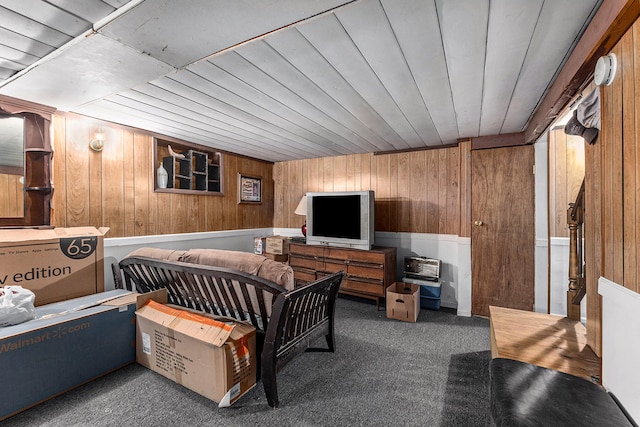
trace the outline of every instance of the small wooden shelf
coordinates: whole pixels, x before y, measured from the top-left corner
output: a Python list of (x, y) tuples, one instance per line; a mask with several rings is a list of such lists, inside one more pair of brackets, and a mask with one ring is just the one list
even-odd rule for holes
[[(156, 192), (164, 192), (196, 194), (222, 194), (223, 189), (221, 180), (222, 154), (215, 151), (208, 151), (203, 147), (192, 144), (179, 143), (156, 139), (156, 157), (167, 172), (168, 176), (167, 188), (158, 188), (157, 181), (154, 187)], [(172, 155), (169, 150), (170, 145), (171, 150), (178, 155)]]

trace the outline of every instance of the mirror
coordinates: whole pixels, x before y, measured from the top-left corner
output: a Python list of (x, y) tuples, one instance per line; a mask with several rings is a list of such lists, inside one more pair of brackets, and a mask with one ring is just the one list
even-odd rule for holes
[(0, 218), (25, 217), (24, 172), (24, 141), (25, 119), (18, 115), (8, 115), (0, 113)]

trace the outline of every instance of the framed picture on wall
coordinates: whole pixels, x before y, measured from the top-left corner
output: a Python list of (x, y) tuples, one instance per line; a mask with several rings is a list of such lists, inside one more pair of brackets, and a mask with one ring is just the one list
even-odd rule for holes
[(261, 203), (261, 177), (256, 177), (246, 176), (238, 173), (239, 181), (239, 203)]

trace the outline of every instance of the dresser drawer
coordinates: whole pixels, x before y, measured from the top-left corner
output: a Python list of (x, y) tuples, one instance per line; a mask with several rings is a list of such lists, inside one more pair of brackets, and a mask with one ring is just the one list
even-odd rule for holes
[(289, 254), (289, 265), (295, 270), (296, 267), (300, 268), (304, 268), (314, 270), (318, 270), (323, 268), (323, 264), (322, 259), (320, 259), (308, 256), (302, 256), (295, 254)]
[(295, 285), (296, 287), (305, 284), (315, 281), (318, 277), (315, 270), (311, 270), (302, 268), (293, 268)]
[(371, 250), (359, 250), (343, 248), (330, 247), (326, 247), (324, 253), (325, 258), (341, 259), (348, 261), (359, 261), (367, 263), (384, 264), (385, 262), (385, 252), (373, 249)]
[(350, 276), (354, 276), (366, 278), (371, 279), (377, 279), (381, 282), (384, 280), (385, 274), (383, 265), (375, 264), (369, 264), (352, 262), (348, 264), (347, 272)]
[(359, 278), (352, 277), (350, 276), (346, 276), (342, 283), (340, 290), (348, 291), (352, 291), (362, 293), (383, 297), (385, 296), (384, 286), (381, 281), (370, 281)]
[(325, 259), (323, 268), (322, 268), (325, 272), (332, 273), (336, 272), (341, 271), (347, 272), (348, 267), (347, 263), (343, 260), (331, 259)]
[(290, 243), (289, 248), (289, 253), (297, 255), (311, 257), (324, 258), (324, 246), (318, 246), (310, 245), (295, 243)]

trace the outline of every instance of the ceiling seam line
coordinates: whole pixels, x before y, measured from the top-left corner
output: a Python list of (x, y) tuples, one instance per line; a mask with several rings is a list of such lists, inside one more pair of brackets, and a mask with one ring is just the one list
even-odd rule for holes
[(436, 0), (433, 0), (434, 4), (434, 8), (436, 12), (436, 18), (438, 25), (443, 54), (444, 54), (444, 62), (447, 73), (447, 81), (449, 88), (449, 93), (451, 97), (451, 105), (453, 106), (453, 110), (455, 114), (455, 124), (457, 132), (458, 138), (459, 140), (461, 136), (458, 120), (458, 115), (455, 100), (453, 96), (453, 89), (451, 80), (450, 75), (449, 64), (446, 47), (444, 41), (442, 26), (440, 19), (440, 13), (438, 9), (438, 4)]
[(245, 44), (254, 42), (254, 41), (262, 39), (271, 34), (288, 29), (289, 28), (298, 26), (307, 21), (320, 17), (320, 16), (333, 14), (337, 10), (345, 7), (360, 0), (351, 0), (347, 2), (305, 18), (299, 20), (289, 24), (284, 25), (280, 27), (262, 34), (243, 41), (219, 50), (219, 51), (212, 53), (194, 61), (180, 68), (184, 68), (201, 62), (206, 61), (227, 51), (232, 51)]
[[(136, 103), (151, 107), (166, 113), (169, 115), (174, 115), (182, 119), (188, 119), (197, 124), (206, 126), (211, 128), (212, 131), (216, 131), (227, 132), (233, 134), (234, 132), (225, 129), (216, 124), (210, 124), (202, 120), (186, 116), (184, 114), (176, 113), (163, 107), (161, 107), (121, 94), (118, 96)], [(252, 138), (258, 141), (259, 134), (247, 130), (246, 132), (255, 135), (255, 137), (236, 134), (245, 138)], [(173, 118), (160, 116), (159, 114), (153, 113), (148, 110), (145, 110), (146, 112), (162, 119), (173, 120)], [(189, 125), (203, 131), (207, 131), (207, 129), (194, 125)], [(151, 98), (158, 99), (158, 98), (139, 92), (140, 94)], [(199, 115), (204, 116), (188, 108), (184, 108), (184, 110), (193, 112)], [(113, 102), (123, 106), (127, 106), (126, 104), (118, 103), (114, 98)], [(186, 123), (181, 121), (175, 121), (178, 123), (187, 125)], [(234, 125), (228, 124), (230, 126), (243, 130)], [(217, 119), (211, 118), (211, 120), (219, 121)], [(209, 116), (204, 115), (205, 118)]]
[[(404, 63), (411, 77), (416, 89), (417, 93), (421, 93), (420, 94), (421, 101), (424, 106), (426, 112), (428, 116), (429, 120), (432, 124), (440, 141), (441, 146), (443, 142), (442, 137), (435, 124), (432, 117), (423, 94), (417, 82), (415, 75), (408, 62), (404, 51), (398, 38), (395, 30), (392, 25), (386, 10), (381, 0), (379, 0), (383, 13), (388, 24), (396, 44), (403, 57)], [(425, 146), (429, 146), (427, 142), (422, 137), (419, 133), (418, 135), (423, 142)]]
[(516, 83), (513, 88), (511, 95), (510, 100), (507, 106), (507, 113), (503, 119), (499, 132), (503, 132), (504, 126), (508, 112), (513, 102), (515, 94), (517, 87), (517, 83), (522, 75), (526, 61), (530, 51), (536, 29), (538, 26), (546, 0), (543, 0), (539, 11), (536, 19), (536, 23), (534, 26), (534, 30), (527, 46), (527, 49), (521, 65), (516, 79)]
[[(406, 117), (402, 109), (398, 106), (397, 102), (394, 98), (389, 92), (387, 88), (382, 81), (379, 76), (369, 62), (364, 54), (358, 46), (354, 39), (353, 39), (340, 19), (336, 14), (336, 18), (355, 48), (357, 50), (364, 61), (369, 67), (371, 71), (376, 78), (380, 85), (384, 90), (397, 108), (401, 115), (402, 115), (416, 135), (419, 136)], [(399, 139), (407, 146), (403, 148), (412, 148), (410, 144), (399, 134), (398, 133)], [(393, 129), (390, 123), (387, 122), (389, 126)], [(399, 148), (394, 146), (395, 149), (401, 149)], [(383, 118), (383, 120), (387, 120)]]
[[(336, 120), (329, 116), (313, 104), (309, 103), (308, 101), (273, 77), (264, 70), (242, 55), (242, 54), (235, 52), (246, 61), (279, 86), (283, 88), (287, 91), (292, 94), (303, 103), (332, 121)], [(305, 118), (319, 127), (327, 131), (348, 142), (348, 140), (319, 122), (316, 118), (312, 118), (297, 111), (296, 113)], [(286, 105), (279, 100), (265, 93), (265, 95), (272, 99), (279, 104), (286, 107)], [(353, 153), (342, 153), (345, 154), (356, 154), (352, 152)], [(317, 136), (326, 139), (320, 135)]]
[[(375, 113), (375, 115), (379, 118), (381, 122), (384, 122), (389, 129), (391, 131), (395, 134), (397, 138), (402, 139), (393, 128), (383, 119), (375, 108), (366, 99), (362, 97), (359, 91), (340, 73), (329, 59), (324, 55), (320, 51), (317, 46), (306, 37), (303, 33), (296, 29), (300, 34), (314, 49), (340, 77), (345, 84), (350, 87), (353, 91), (363, 103), (367, 105), (371, 112)], [(377, 132), (372, 129), (365, 123), (361, 120), (356, 117), (356, 119), (369, 129), (382, 140), (386, 142), (391, 146), (393, 146), (393, 143), (389, 141), (384, 137)]]
[[(243, 123), (243, 124), (278, 137), (287, 139), (294, 142), (292, 139), (286, 136), (277, 134), (271, 130), (251, 124), (250, 122), (234, 117), (215, 108), (189, 98), (175, 92), (171, 92), (165, 88), (149, 83), (152, 86), (160, 90), (174, 95), (179, 98), (203, 107), (203, 108), (235, 121)], [(189, 107), (181, 107), (196, 114), (209, 119), (229, 126), (241, 130), (245, 130), (241, 127), (230, 122), (222, 120), (209, 114), (199, 112)], [(162, 99), (156, 96), (137, 90), (133, 89), (131, 90), (145, 96), (162, 101), (171, 103), (173, 105), (179, 106), (178, 105)], [(188, 87), (198, 92), (204, 96), (211, 98), (209, 95), (194, 88)], [(251, 130), (246, 130), (249, 133), (259, 136), (259, 133)], [(177, 84), (185, 86), (184, 83), (173, 80)], [(213, 98), (217, 101), (223, 103), (219, 99)], [(312, 143), (312, 141), (307, 142)]]
[[(257, 116), (251, 112), (242, 109), (226, 101), (211, 97), (210, 95), (204, 93), (202, 94), (243, 113), (259, 122), (281, 130), (282, 133), (288, 133), (293, 135), (300, 139), (305, 141), (304, 146), (311, 150), (315, 149), (312, 146), (312, 145), (317, 143), (304, 136), (302, 136), (297, 133), (287, 129), (273, 122)], [(297, 128), (302, 128), (300, 126), (283, 117), (280, 115), (268, 110), (246, 98), (226, 88), (219, 86), (205, 77), (195, 73), (193, 74), (224, 90), (261, 110), (264, 110), (285, 122), (288, 123)], [(267, 131), (266, 127), (251, 123), (245, 119), (235, 118), (239, 121), (242, 121), (255, 127)], [(295, 140), (288, 136), (282, 136), (293, 142), (300, 144), (300, 140)], [(226, 70), (220, 68), (214, 64), (210, 64), (213, 66), (228, 74)], [(318, 152), (323, 153), (323, 150), (316, 149), (316, 156)], [(326, 152), (327, 155), (334, 155), (335, 153)], [(176, 81), (178, 84), (186, 85), (182, 82)], [(270, 133), (275, 133), (272, 129)], [(325, 150), (328, 150), (324, 147), (321, 147)], [(314, 135), (311, 131), (307, 131)]]
[[(266, 124), (280, 130), (284, 133), (292, 134), (306, 142), (305, 146), (309, 146), (315, 142), (308, 138), (265, 119), (259, 117), (254, 114), (224, 100), (214, 97), (207, 93), (198, 90), (189, 86), (185, 83), (174, 78), (167, 77), (167, 79), (180, 85), (196, 91), (204, 96), (220, 103), (228, 106), (256, 120), (257, 122)], [(187, 70), (187, 72), (232, 95), (254, 106), (258, 109), (266, 111), (285, 122), (297, 128), (303, 128), (282, 116), (264, 108), (247, 98), (225, 87), (219, 85), (207, 77), (197, 73), (191, 70)], [(211, 66), (230, 76), (245, 85), (262, 94), (267, 98), (267, 95), (238, 78), (216, 64), (209, 62)], [(256, 128), (266, 130), (266, 127), (253, 124), (246, 120), (235, 117), (235, 119), (248, 124)], [(314, 135), (312, 131), (306, 131)], [(231, 119), (233, 117), (227, 114)], [(275, 133), (272, 129), (271, 133)], [(320, 138), (322, 136), (316, 135)], [(291, 139), (289, 136), (287, 139)], [(326, 153), (329, 155), (332, 153)]]
[[(268, 98), (285, 109), (291, 112), (320, 127), (322, 127), (321, 125), (289, 107), (267, 93), (245, 80), (238, 77), (216, 64), (212, 64), (215, 66), (244, 84)], [(242, 55), (236, 52), (233, 52), (245, 61), (270, 79), (276, 82), (280, 87), (282, 84), (273, 78)], [(279, 117), (284, 121), (293, 125), (298, 126), (282, 115), (271, 112), (273, 114)], [(326, 138), (314, 131), (307, 130), (307, 131), (316, 135), (320, 138), (329, 142)], [(242, 98), (261, 109), (266, 110), (265, 108), (243, 97)]]
[[(346, 114), (352, 117), (357, 121), (361, 123), (350, 111), (343, 107), (341, 103), (336, 100), (305, 73), (285, 58), (281, 53), (265, 40), (265, 44), (267, 45), (282, 58), (282, 60), (288, 64), (301, 75), (305, 77), (317, 90), (323, 94), (329, 99), (337, 104), (340, 108)], [(337, 120), (324, 111), (314, 106), (318, 111), (333, 121), (339, 126), (343, 127), (346, 130), (356, 135), (366, 143), (375, 147), (375, 145), (370, 143), (357, 131)], [(343, 137), (342, 138), (346, 141), (356, 146), (361, 149), (366, 149), (358, 144)], [(318, 124), (321, 126), (329, 131), (329, 132), (339, 134), (323, 125)], [(313, 106), (306, 99), (301, 98), (307, 103)]]
[(491, 0), (487, 0), (487, 16), (485, 32), (485, 40), (484, 45), (485, 47), (483, 61), (483, 71), (482, 82), (481, 95), (479, 117), (478, 121), (478, 125), (476, 133), (479, 137), (482, 127), (483, 108), (485, 96), (486, 83), (487, 69), (487, 49), (489, 37), (489, 31), (491, 16), (491, 6), (492, 2)]
[[(138, 115), (139, 116), (134, 116), (146, 121), (154, 123), (161, 127), (168, 128), (172, 128), (176, 130), (178, 134), (182, 135), (189, 134), (195, 136), (197, 141), (206, 141), (208, 137), (207, 135), (201, 135), (198, 133), (191, 130), (184, 130), (176, 126), (169, 125), (157, 121), (157, 117), (154, 116), (153, 119), (145, 118), (145, 115), (142, 116)], [(230, 147), (223, 151), (233, 152), (234, 147), (229, 146), (230, 143), (224, 141), (228, 140), (232, 140), (236, 142), (233, 143), (239, 143), (246, 144), (252, 146), (257, 144), (248, 144), (244, 141), (239, 140), (235, 138), (220, 135), (220, 139), (221, 137), (220, 145), (224, 146), (228, 146)], [(106, 100), (107, 103), (111, 103), (117, 105), (122, 105), (112, 100)], [(183, 136), (179, 137), (189, 141), (193, 139)], [(170, 132), (166, 136), (172, 136)], [(105, 120), (99, 118), (97, 120)], [(130, 109), (133, 108), (125, 106)]]

